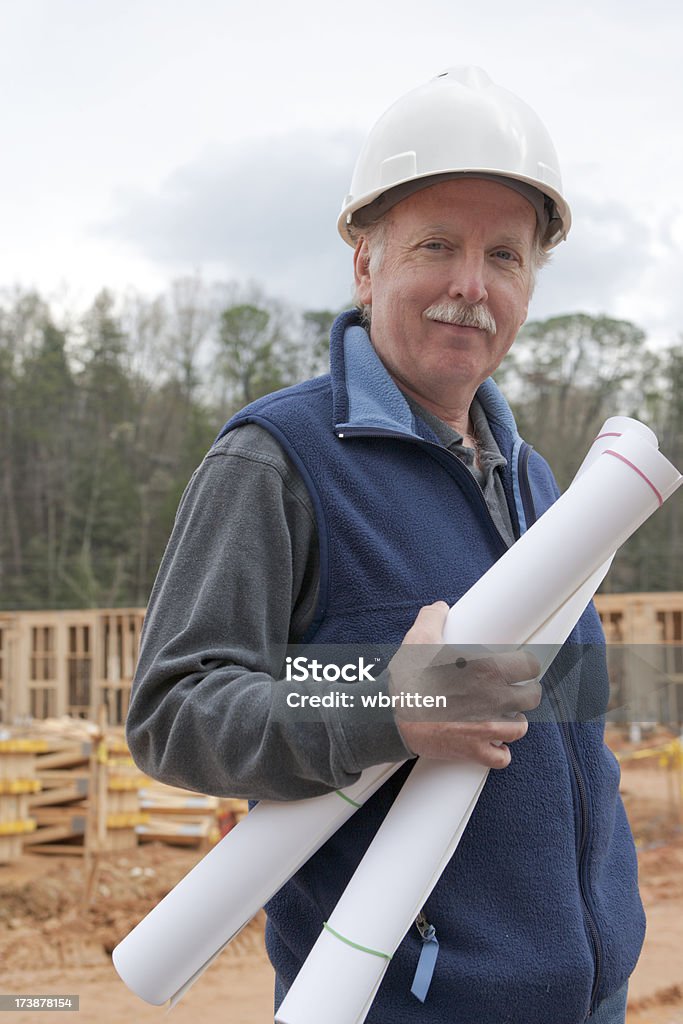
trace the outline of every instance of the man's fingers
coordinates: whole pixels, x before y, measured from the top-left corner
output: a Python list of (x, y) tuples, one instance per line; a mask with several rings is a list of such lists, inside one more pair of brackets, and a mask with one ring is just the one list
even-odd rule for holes
[[(541, 674), (541, 665), (536, 656), (529, 651), (522, 650), (503, 657), (511, 675), (514, 674), (515, 679), (509, 681), (524, 681), (536, 679)], [(505, 659), (509, 658), (509, 662)]]
[(498, 718), (507, 722), (517, 712), (529, 711), (539, 705), (543, 693), (535, 678), (542, 669), (534, 655), (524, 650), (493, 652), (480, 647), (462, 648), (442, 644), (442, 638), (449, 607), (444, 601), (437, 601), (420, 609), (402, 644), (388, 665), (388, 688), (391, 695), (428, 698), (428, 703), (410, 702), (395, 709), (394, 715), (402, 720), (423, 721), (479, 722)]
[(505, 720), (482, 723), (482, 727), (490, 737), (491, 741), (502, 742), (513, 742), (521, 738), (527, 733), (529, 725), (528, 721), (522, 713), (518, 711), (513, 718)]
[(482, 750), (479, 762), (486, 767), (496, 770), (506, 768), (510, 763), (512, 758), (512, 754), (509, 747), (504, 744), (496, 745), (490, 745)]
[(421, 608), (413, 624), (405, 635), (404, 643), (411, 644), (427, 644), (432, 645), (441, 644), (444, 625), (449, 609), (448, 604), (442, 600)]
[(505, 768), (510, 761), (510, 751), (506, 745), (522, 738), (527, 733), (528, 723), (523, 715), (519, 714), (513, 719), (473, 723), (433, 723), (396, 722), (407, 747), (415, 754), (433, 759), (454, 761), (463, 760), (473, 761), (490, 768)]
[(421, 677), (434, 658), (435, 654), (442, 645), (442, 633), (449, 607), (446, 602), (439, 601), (421, 608), (413, 624), (407, 632), (401, 645), (388, 666), (391, 691), (399, 691), (405, 689), (412, 691), (419, 689)]
[(509, 685), (535, 679), (540, 672), (541, 667), (535, 656), (529, 652), (523, 651), (503, 652), (483, 658), (474, 659), (470, 662), (473, 671), (483, 679), (501, 680)]
[[(530, 711), (541, 703), (543, 693), (539, 681), (518, 682), (511, 686), (496, 668), (483, 672), (475, 671), (472, 662), (459, 669), (456, 663), (435, 668), (432, 664), (424, 666), (422, 658), (431, 648), (423, 646), (414, 647), (408, 646), (397, 663), (403, 670), (403, 679), (410, 679), (413, 689), (443, 701), (423, 707), (418, 717), (436, 721), (453, 720), (483, 720), (509, 716), (516, 711)], [(402, 717), (416, 717), (414, 713), (405, 713)], [(414, 671), (409, 676), (408, 667)]]
[(501, 706), (505, 713), (513, 711), (529, 711), (537, 707), (541, 703), (543, 692), (541, 685), (538, 681), (529, 681), (531, 682), (519, 683), (510, 686), (506, 691), (504, 705)]

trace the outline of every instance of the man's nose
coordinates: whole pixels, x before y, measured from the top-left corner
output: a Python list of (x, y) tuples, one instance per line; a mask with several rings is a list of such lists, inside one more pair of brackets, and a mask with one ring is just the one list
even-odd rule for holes
[(449, 296), (454, 299), (464, 301), (469, 304), (483, 303), (487, 301), (488, 295), (485, 279), (485, 259), (482, 253), (461, 253), (453, 265), (449, 290)]

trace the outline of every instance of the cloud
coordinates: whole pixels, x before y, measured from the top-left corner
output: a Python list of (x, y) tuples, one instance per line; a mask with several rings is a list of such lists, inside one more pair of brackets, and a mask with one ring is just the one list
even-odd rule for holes
[(539, 275), (538, 289), (534, 300), (533, 315), (538, 318), (564, 312), (614, 313), (623, 298), (637, 288), (644, 268), (652, 258), (654, 239), (653, 226), (642, 223), (626, 205), (608, 200), (603, 203), (585, 195), (573, 197), (573, 223), (568, 239), (555, 250), (551, 265)]
[(197, 267), (241, 280), (256, 279), (271, 292), (310, 308), (341, 305), (349, 300), (351, 276), (351, 251), (337, 235), (335, 224), (361, 139), (348, 134), (323, 138), (291, 134), (223, 147), (213, 147), (169, 175), (156, 193), (133, 190), (119, 191), (115, 198), (117, 213), (106, 223), (95, 228), (98, 234), (128, 241), (150, 259), (173, 270)]
[(624, 203), (608, 200), (600, 203), (595, 197), (578, 194), (573, 197), (574, 222), (567, 241), (556, 250), (551, 264), (541, 272), (530, 310), (530, 318), (537, 319), (578, 311), (630, 320), (643, 328), (656, 345), (673, 344), (683, 328), (683, 299), (679, 285), (680, 243), (675, 235), (683, 235), (683, 213), (676, 213), (675, 203), (664, 214), (658, 213), (652, 203), (632, 208)]
[[(132, 244), (139, 254), (172, 276), (199, 270), (212, 279), (259, 282), (268, 293), (307, 308), (339, 308), (350, 303), (352, 275), (351, 250), (340, 239), (334, 226), (362, 138), (351, 133), (321, 136), (293, 132), (226, 146), (214, 146), (171, 173), (156, 191), (120, 190), (115, 194), (116, 214), (96, 234)], [(682, 320), (678, 288), (671, 288), (675, 241), (642, 207), (635, 208), (614, 199), (598, 200), (595, 189), (590, 194), (573, 192), (573, 222), (568, 241), (556, 248), (552, 264), (540, 274), (529, 317), (537, 319), (578, 311), (630, 319), (655, 333)]]

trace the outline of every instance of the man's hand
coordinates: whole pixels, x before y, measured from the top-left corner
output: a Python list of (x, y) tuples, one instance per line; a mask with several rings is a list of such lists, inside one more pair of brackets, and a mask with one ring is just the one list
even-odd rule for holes
[(413, 753), (434, 759), (474, 761), (490, 768), (504, 768), (510, 763), (511, 755), (508, 744), (525, 735), (529, 725), (523, 712), (538, 706), (542, 696), (541, 686), (535, 679), (541, 668), (535, 656), (522, 651), (487, 655), (476, 659), (458, 658), (458, 651), (441, 643), (448, 606), (445, 602), (437, 602), (422, 608), (389, 666), (389, 692), (393, 696), (403, 693), (446, 696), (448, 711), (423, 709), (418, 712), (395, 709), (396, 721), (404, 742)]

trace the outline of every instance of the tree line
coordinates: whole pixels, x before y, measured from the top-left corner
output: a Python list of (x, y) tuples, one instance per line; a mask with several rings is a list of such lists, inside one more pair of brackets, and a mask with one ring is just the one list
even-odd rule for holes
[[(258, 286), (207, 285), (198, 278), (184, 278), (156, 298), (102, 291), (82, 315), (66, 312), (35, 291), (14, 290), (0, 295), (0, 607), (5, 609), (144, 606), (184, 488), (224, 421), (247, 401), (326, 370), (329, 330), (337, 310), (300, 310), (267, 296)], [(665, 455), (683, 465), (683, 354), (677, 346), (653, 352), (642, 330), (630, 322), (578, 314), (527, 323), (496, 376), (514, 410), (522, 435), (549, 460), (562, 488), (568, 484), (602, 421), (609, 415), (620, 413), (644, 419), (656, 432)], [(617, 558), (604, 587), (614, 591), (681, 589), (683, 550), (678, 504), (674, 498), (632, 538)]]

